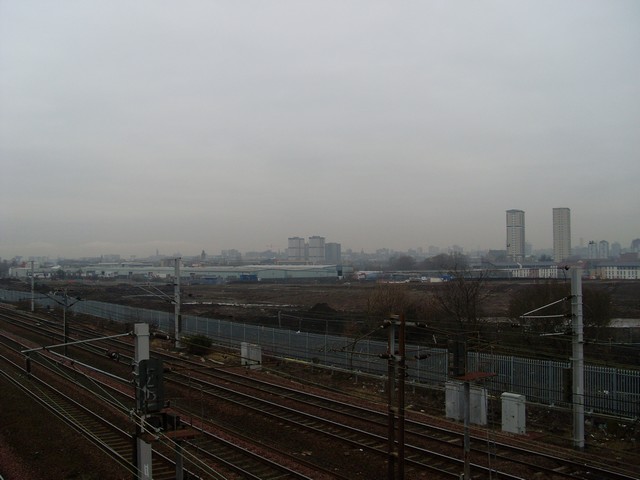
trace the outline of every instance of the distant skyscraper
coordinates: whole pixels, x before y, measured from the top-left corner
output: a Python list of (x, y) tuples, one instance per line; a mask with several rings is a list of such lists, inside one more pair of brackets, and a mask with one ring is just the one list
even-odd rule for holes
[(304, 262), (306, 257), (305, 252), (305, 239), (300, 237), (288, 237), (288, 242), (287, 257), (288, 261), (299, 262)]
[(342, 263), (341, 260), (341, 243), (330, 242), (325, 244), (325, 262), (328, 264), (334, 264), (338, 265)]
[(318, 236), (309, 236), (308, 253), (308, 261), (314, 264), (323, 264), (325, 261), (325, 238)]
[(521, 210), (513, 210), (506, 210), (506, 244), (507, 258), (512, 261), (516, 262), (520, 262), (524, 259), (525, 253), (525, 212)]
[(611, 257), (616, 258), (620, 256), (621, 252), (621, 246), (619, 242), (614, 242), (611, 244), (610, 255)]
[(553, 240), (554, 262), (561, 262), (570, 257), (571, 253), (571, 239), (570, 216), (570, 208), (553, 208)]
[(610, 249), (609, 242), (605, 240), (601, 240), (598, 244), (598, 257), (602, 259), (608, 259), (610, 256)]

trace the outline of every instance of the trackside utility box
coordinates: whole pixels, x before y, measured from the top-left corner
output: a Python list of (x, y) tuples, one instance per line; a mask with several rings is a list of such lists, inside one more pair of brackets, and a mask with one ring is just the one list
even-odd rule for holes
[(261, 346), (253, 344), (246, 342), (241, 342), (241, 365), (247, 367), (251, 369), (260, 369), (262, 364), (262, 359)]
[(502, 431), (518, 434), (526, 434), (526, 399), (524, 395), (509, 393), (506, 392), (501, 395), (502, 411)]
[[(459, 421), (463, 421), (465, 404), (464, 393), (464, 383), (456, 381), (448, 381), (445, 386), (446, 417), (452, 419)], [(470, 403), (469, 407), (470, 415), (470, 423), (481, 425), (487, 425), (487, 389), (476, 386), (470, 386)]]

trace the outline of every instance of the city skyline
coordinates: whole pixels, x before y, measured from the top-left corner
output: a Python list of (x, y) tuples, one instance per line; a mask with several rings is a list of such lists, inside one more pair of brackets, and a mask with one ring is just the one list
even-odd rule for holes
[[(615, 258), (623, 252), (639, 252), (640, 238), (635, 238), (627, 244), (603, 239), (581, 239), (575, 244), (571, 244), (571, 253), (560, 260), (556, 260), (553, 246), (538, 248), (525, 241), (523, 253), (512, 259), (514, 250), (510, 252), (507, 246), (492, 248), (467, 250), (456, 243), (442, 246), (432, 245), (418, 245), (402, 250), (381, 246), (371, 250), (355, 250), (348, 247), (344, 248), (340, 242), (326, 242), (324, 237), (316, 235), (306, 237), (288, 237), (286, 247), (280, 248), (272, 244), (263, 249), (251, 249), (242, 251), (235, 248), (229, 248), (216, 251), (201, 249), (196, 252), (182, 252), (178, 251), (166, 252), (156, 251), (140, 255), (115, 252), (104, 252), (92, 255), (49, 256), (45, 254), (31, 255), (17, 255), (13, 257), (0, 257), (0, 260), (24, 259), (71, 259), (106, 258), (108, 262), (138, 259), (171, 258), (179, 257), (195, 259), (230, 258), (244, 262), (244, 255), (251, 257), (271, 252), (281, 259), (296, 262), (313, 262), (313, 257), (318, 255), (309, 255), (310, 244), (315, 239), (321, 241), (326, 255), (339, 258), (341, 251), (346, 255), (376, 255), (383, 253), (391, 257), (395, 255), (416, 255), (421, 259), (443, 254), (461, 253), (474, 256), (492, 256), (499, 252), (503, 252), (504, 258), (514, 262), (528, 261), (536, 257), (542, 256), (557, 262), (572, 257), (588, 259), (608, 258), (610, 252)], [(524, 219), (523, 210), (507, 210), (507, 222), (514, 221), (508, 217), (510, 213), (514, 214), (519, 227)], [(553, 208), (555, 221), (556, 210), (571, 210), (564, 208)], [(507, 224), (507, 239), (509, 239), (511, 226)], [(327, 254), (327, 248), (332, 250)], [(517, 232), (516, 237), (521, 235)]]
[(640, 5), (637, 1), (550, 0), (430, 2), (352, 1), (251, 3), (197, 1), (185, 3), (138, 1), (32, 3), (9, 0), (0, 5), (0, 259), (18, 256), (83, 257), (114, 253), (145, 258), (154, 252), (194, 254), (234, 249), (247, 252), (286, 247), (287, 237), (321, 235), (355, 251), (460, 245), (467, 251), (505, 248), (504, 210), (526, 211), (526, 241), (538, 249), (553, 248), (552, 207), (570, 207), (572, 243), (606, 240), (626, 246), (640, 236), (637, 186), (640, 144)]

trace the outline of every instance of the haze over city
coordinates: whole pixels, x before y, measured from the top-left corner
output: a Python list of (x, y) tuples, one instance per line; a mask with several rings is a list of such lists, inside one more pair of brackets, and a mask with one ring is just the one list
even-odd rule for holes
[(381, 1), (163, 2), (145, 0), (97, 2), (5, 0), (0, 5), (0, 257), (39, 255), (79, 257), (112, 253), (141, 256), (207, 251), (287, 249), (287, 237), (321, 235), (347, 249), (371, 251), (384, 247), (402, 249), (459, 244), (468, 250), (505, 248), (505, 210), (520, 209), (526, 211), (526, 241), (536, 248), (552, 247), (552, 207), (571, 208), (572, 242), (606, 240), (627, 246), (640, 235), (638, 180), (640, 176), (640, 3), (636, 1)]

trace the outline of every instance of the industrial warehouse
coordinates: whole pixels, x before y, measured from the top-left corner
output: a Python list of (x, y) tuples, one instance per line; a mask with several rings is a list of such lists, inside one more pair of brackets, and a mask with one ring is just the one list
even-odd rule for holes
[[(244, 265), (240, 266), (180, 266), (180, 277), (193, 283), (213, 284), (234, 281), (256, 281), (339, 280), (353, 272), (352, 268), (339, 265)], [(174, 278), (176, 271), (176, 266), (158, 266), (150, 263), (130, 262), (92, 264), (78, 267), (66, 272), (76, 277), (99, 279), (134, 279), (157, 280)], [(34, 268), (32, 274), (30, 266), (11, 268), (10, 276), (16, 278), (27, 278), (33, 274), (34, 278), (53, 278), (62, 267), (58, 266)]]

